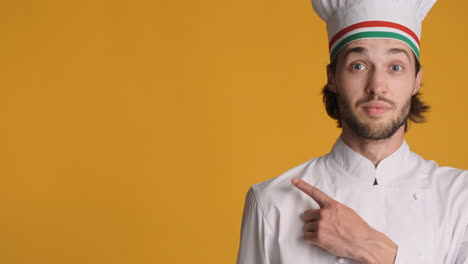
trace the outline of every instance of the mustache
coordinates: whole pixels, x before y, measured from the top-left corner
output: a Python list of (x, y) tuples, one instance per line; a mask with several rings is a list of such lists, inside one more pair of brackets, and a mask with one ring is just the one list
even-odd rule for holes
[(367, 96), (358, 100), (355, 105), (357, 107), (365, 103), (371, 102), (374, 101), (379, 101), (384, 102), (389, 104), (393, 107), (396, 107), (396, 103), (395, 102), (391, 100), (386, 98), (379, 95), (371, 95)]

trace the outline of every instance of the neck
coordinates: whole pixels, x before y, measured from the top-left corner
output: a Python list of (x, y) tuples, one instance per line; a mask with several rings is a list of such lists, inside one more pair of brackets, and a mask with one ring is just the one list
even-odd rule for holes
[(345, 125), (343, 125), (343, 131), (341, 136), (344, 143), (354, 150), (368, 159), (376, 166), (384, 159), (389, 156), (397, 150), (402, 145), (404, 138), (404, 126), (400, 127), (391, 137), (385, 139), (379, 140), (372, 140), (363, 138), (358, 136), (353, 132)]

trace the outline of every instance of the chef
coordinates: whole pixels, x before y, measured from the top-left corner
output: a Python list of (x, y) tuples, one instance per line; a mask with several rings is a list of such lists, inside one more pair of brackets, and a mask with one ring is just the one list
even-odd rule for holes
[(419, 64), (421, 23), (436, 0), (312, 0), (313, 8), (327, 24), (330, 58), (330, 63), (327, 67), (328, 81), (323, 90), (325, 106), (329, 116), (336, 120), (343, 132), (327, 155), (313, 159), (270, 180), (253, 185), (248, 192), (243, 215), (238, 264), (267, 264), (380, 263), (468, 264), (468, 172), (452, 168), (439, 166), (435, 162), (425, 160), (411, 150), (404, 138), (409, 122), (422, 122), (429, 107), (421, 100), (419, 91), (422, 78), (422, 69)]

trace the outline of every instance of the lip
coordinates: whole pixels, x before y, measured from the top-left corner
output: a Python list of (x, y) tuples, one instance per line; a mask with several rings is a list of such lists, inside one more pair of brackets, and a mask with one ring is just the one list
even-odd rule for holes
[(374, 116), (378, 116), (382, 115), (391, 109), (391, 106), (383, 102), (369, 102), (363, 104), (362, 107), (369, 115)]

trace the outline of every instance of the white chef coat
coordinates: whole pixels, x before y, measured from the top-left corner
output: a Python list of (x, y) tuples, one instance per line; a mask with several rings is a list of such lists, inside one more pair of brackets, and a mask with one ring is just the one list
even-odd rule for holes
[[(369, 225), (383, 233), (399, 246), (395, 263), (423, 264), (468, 264), (468, 172), (448, 167), (439, 167), (434, 161), (427, 161), (411, 151), (406, 142), (395, 152), (375, 166), (367, 159), (350, 148), (339, 138), (329, 154), (311, 160), (286, 172), (278, 177), (252, 186), (247, 195), (242, 223), (241, 239), (237, 264), (306, 264), (339, 263), (357, 263), (356, 261), (336, 256), (320, 248), (307, 243), (303, 239), (303, 222), (299, 216), (306, 210), (320, 208), (312, 199), (291, 184), (291, 179), (296, 176), (317, 187), (336, 200), (355, 210)], [(373, 185), (376, 178), (379, 185)]]

